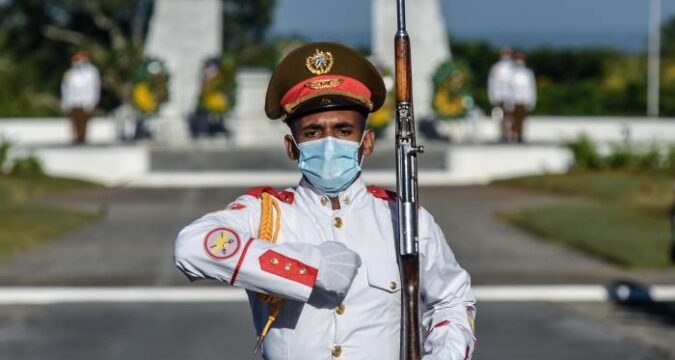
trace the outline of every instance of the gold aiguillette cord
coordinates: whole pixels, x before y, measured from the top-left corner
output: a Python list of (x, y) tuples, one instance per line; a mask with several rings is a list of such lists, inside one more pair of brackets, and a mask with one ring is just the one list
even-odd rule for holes
[[(269, 193), (261, 193), (261, 219), (259, 233), (259, 239), (277, 243), (278, 236), (281, 225), (281, 215), (279, 206)], [(258, 353), (267, 334), (272, 324), (276, 319), (280, 310), (282, 302), (282, 298), (277, 296), (262, 294), (257, 295), (262, 300), (273, 304), (264, 327), (257, 339), (253, 352)], [(276, 220), (274, 215), (276, 210)]]

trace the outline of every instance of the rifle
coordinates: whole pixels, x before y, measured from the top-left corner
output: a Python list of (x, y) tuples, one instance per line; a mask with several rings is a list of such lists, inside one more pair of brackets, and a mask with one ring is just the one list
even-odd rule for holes
[(423, 146), (416, 146), (414, 117), (412, 99), (412, 78), (410, 40), (405, 27), (405, 5), (404, 0), (397, 0), (398, 29), (395, 36), (395, 81), (396, 103), (396, 163), (397, 185), (398, 233), (399, 266), (401, 277), (402, 308), (400, 358), (406, 360), (419, 360), (421, 346), (419, 304), (419, 263), (418, 240), (418, 197), (417, 174), (417, 155), (424, 152)]

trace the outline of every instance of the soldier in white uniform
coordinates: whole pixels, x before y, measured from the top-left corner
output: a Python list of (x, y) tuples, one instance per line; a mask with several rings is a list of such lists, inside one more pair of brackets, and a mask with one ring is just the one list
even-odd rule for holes
[(81, 144), (85, 142), (87, 124), (93, 113), (99, 101), (100, 95), (100, 76), (96, 67), (89, 62), (88, 53), (80, 51), (74, 55), (71, 62), (71, 67), (64, 75), (61, 86), (61, 107), (69, 116), (72, 122), (74, 143)]
[[(367, 115), (382, 106), (386, 92), (381, 76), (367, 60), (349, 48), (333, 43), (311, 43), (288, 54), (278, 66), (269, 83), (265, 106), (268, 117), (285, 121), (292, 132), (284, 138), (288, 157), (297, 163), (303, 178), (298, 185), (280, 192), (268, 187), (253, 188), (223, 209), (206, 215), (184, 228), (177, 237), (175, 251), (176, 265), (191, 279), (215, 279), (247, 290), (257, 333), (262, 337), (262, 356), (266, 359), (320, 360), (325, 359), (399, 359), (401, 287), (397, 258), (395, 227), (397, 217), (395, 195), (379, 187), (365, 185), (360, 175), (362, 161), (374, 151), (374, 132), (366, 127)], [(423, 351), (425, 359), (470, 359), (476, 342), (473, 328), (475, 309), (469, 274), (457, 262), (441, 230), (430, 213), (421, 207), (419, 215)]]
[(491, 68), (488, 79), (488, 95), (490, 102), (493, 107), (493, 112), (497, 112), (501, 117), (501, 140), (507, 142), (511, 140), (513, 117), (513, 113), (512, 90), (511, 83), (514, 64), (512, 57), (512, 50), (508, 48), (503, 48), (500, 53), (501, 55), (499, 61), (494, 64)]
[(536, 84), (534, 72), (526, 66), (526, 56), (522, 53), (516, 53), (514, 57), (515, 63), (512, 74), (511, 84), (511, 88), (513, 107), (513, 116), (514, 120), (513, 127), (513, 131), (516, 141), (520, 143), (524, 142), (523, 129), (525, 120), (529, 112), (535, 109), (536, 101)]

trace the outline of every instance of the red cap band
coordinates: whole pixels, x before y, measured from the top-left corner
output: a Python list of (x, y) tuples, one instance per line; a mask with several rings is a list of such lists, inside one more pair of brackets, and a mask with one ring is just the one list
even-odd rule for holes
[(281, 99), (280, 106), (288, 113), (292, 112), (295, 107), (306, 100), (319, 96), (326, 95), (339, 95), (348, 97), (363, 102), (364, 106), (372, 109), (371, 92), (363, 83), (353, 78), (339, 75), (320, 75), (302, 81), (291, 88)]

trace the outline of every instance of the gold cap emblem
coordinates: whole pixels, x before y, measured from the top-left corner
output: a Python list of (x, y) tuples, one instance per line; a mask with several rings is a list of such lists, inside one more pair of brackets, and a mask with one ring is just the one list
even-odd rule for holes
[(325, 74), (329, 72), (332, 67), (334, 60), (333, 55), (329, 51), (324, 52), (316, 49), (314, 54), (306, 58), (306, 66), (309, 71), (314, 74), (319, 75)]
[(309, 82), (303, 86), (308, 87), (314, 90), (318, 90), (325, 89), (334, 88), (338, 86), (344, 82), (344, 80), (337, 78), (335, 79), (322, 79), (316, 80)]

